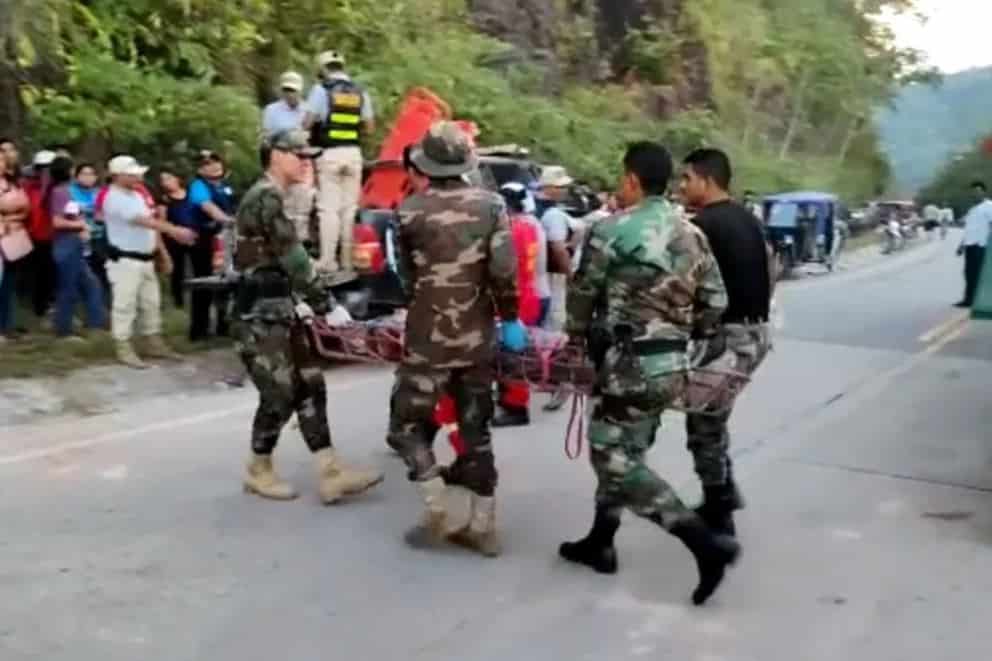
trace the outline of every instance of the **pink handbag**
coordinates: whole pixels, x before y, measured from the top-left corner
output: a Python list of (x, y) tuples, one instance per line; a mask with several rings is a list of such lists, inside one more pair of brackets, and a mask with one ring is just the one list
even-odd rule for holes
[(33, 251), (33, 245), (26, 229), (20, 228), (0, 237), (0, 254), (6, 262), (14, 262), (20, 260)]

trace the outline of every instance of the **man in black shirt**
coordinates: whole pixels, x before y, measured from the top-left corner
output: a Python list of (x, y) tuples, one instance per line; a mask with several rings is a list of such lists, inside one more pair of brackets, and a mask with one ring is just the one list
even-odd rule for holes
[[(701, 366), (710, 364), (722, 358), (729, 361), (738, 372), (752, 374), (766, 357), (769, 348), (768, 319), (774, 277), (771, 267), (770, 251), (760, 222), (748, 209), (731, 199), (729, 192), (732, 170), (727, 154), (715, 149), (700, 149), (687, 156), (681, 180), (681, 191), (686, 205), (697, 212), (693, 222), (703, 231), (710, 243), (727, 290), (729, 302), (716, 335), (708, 339)], [(729, 453), (728, 412), (717, 415), (687, 415), (688, 446), (694, 457), (695, 469), (703, 484), (704, 500), (698, 511), (711, 527), (727, 534), (735, 534), (732, 512), (743, 507), (743, 502), (733, 478)]]

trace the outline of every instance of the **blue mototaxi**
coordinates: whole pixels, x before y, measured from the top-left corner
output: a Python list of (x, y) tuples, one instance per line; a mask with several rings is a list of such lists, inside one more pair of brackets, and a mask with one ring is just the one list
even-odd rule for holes
[(837, 229), (840, 202), (837, 196), (829, 193), (802, 191), (764, 197), (763, 208), (767, 237), (780, 261), (783, 274), (787, 274), (798, 265), (811, 262), (825, 264), (829, 270), (833, 270), (842, 239)]

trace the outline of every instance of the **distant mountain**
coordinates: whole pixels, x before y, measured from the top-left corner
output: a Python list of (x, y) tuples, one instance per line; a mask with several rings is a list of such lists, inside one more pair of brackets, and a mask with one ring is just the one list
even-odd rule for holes
[(877, 118), (884, 148), (892, 164), (895, 186), (900, 193), (913, 192), (930, 182), (947, 160), (957, 152), (973, 149), (978, 137), (992, 132), (992, 66), (947, 76), (939, 87), (915, 84), (907, 87), (898, 98), (892, 108), (881, 111)]

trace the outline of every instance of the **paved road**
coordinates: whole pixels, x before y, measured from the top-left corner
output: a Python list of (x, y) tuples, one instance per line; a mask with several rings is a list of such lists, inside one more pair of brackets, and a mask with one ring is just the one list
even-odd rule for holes
[[(243, 496), (239, 484), (253, 395), (243, 391), (136, 402), (122, 413), (0, 430), (0, 660), (153, 661), (276, 659), (446, 660), (663, 659), (710, 661), (922, 661), (988, 657), (987, 602), (992, 590), (992, 408), (984, 405), (992, 378), (992, 332), (984, 326), (957, 327), (949, 304), (960, 294), (960, 266), (947, 242), (889, 259), (878, 266), (785, 285), (779, 294), (781, 316), (775, 351), (739, 404), (733, 423), (735, 454), (750, 507), (739, 517), (746, 554), (712, 604), (700, 610), (687, 605), (694, 578), (691, 559), (678, 543), (648, 524), (628, 516), (619, 537), (621, 572), (617, 577), (596, 576), (556, 561), (556, 544), (586, 531), (594, 481), (585, 461), (567, 462), (561, 450), (566, 415), (538, 414), (532, 428), (497, 434), (506, 555), (491, 562), (457, 551), (433, 555), (406, 549), (400, 539), (419, 511), (400, 464), (382, 447), (389, 374), (368, 367), (333, 371), (330, 410), (337, 442), (348, 457), (385, 467), (388, 475), (380, 493), (344, 506), (323, 509), (315, 502), (311, 467), (296, 432), (287, 431), (277, 459), (306, 497), (284, 505)], [(693, 500), (698, 496), (678, 416), (670, 417), (651, 461)]]

